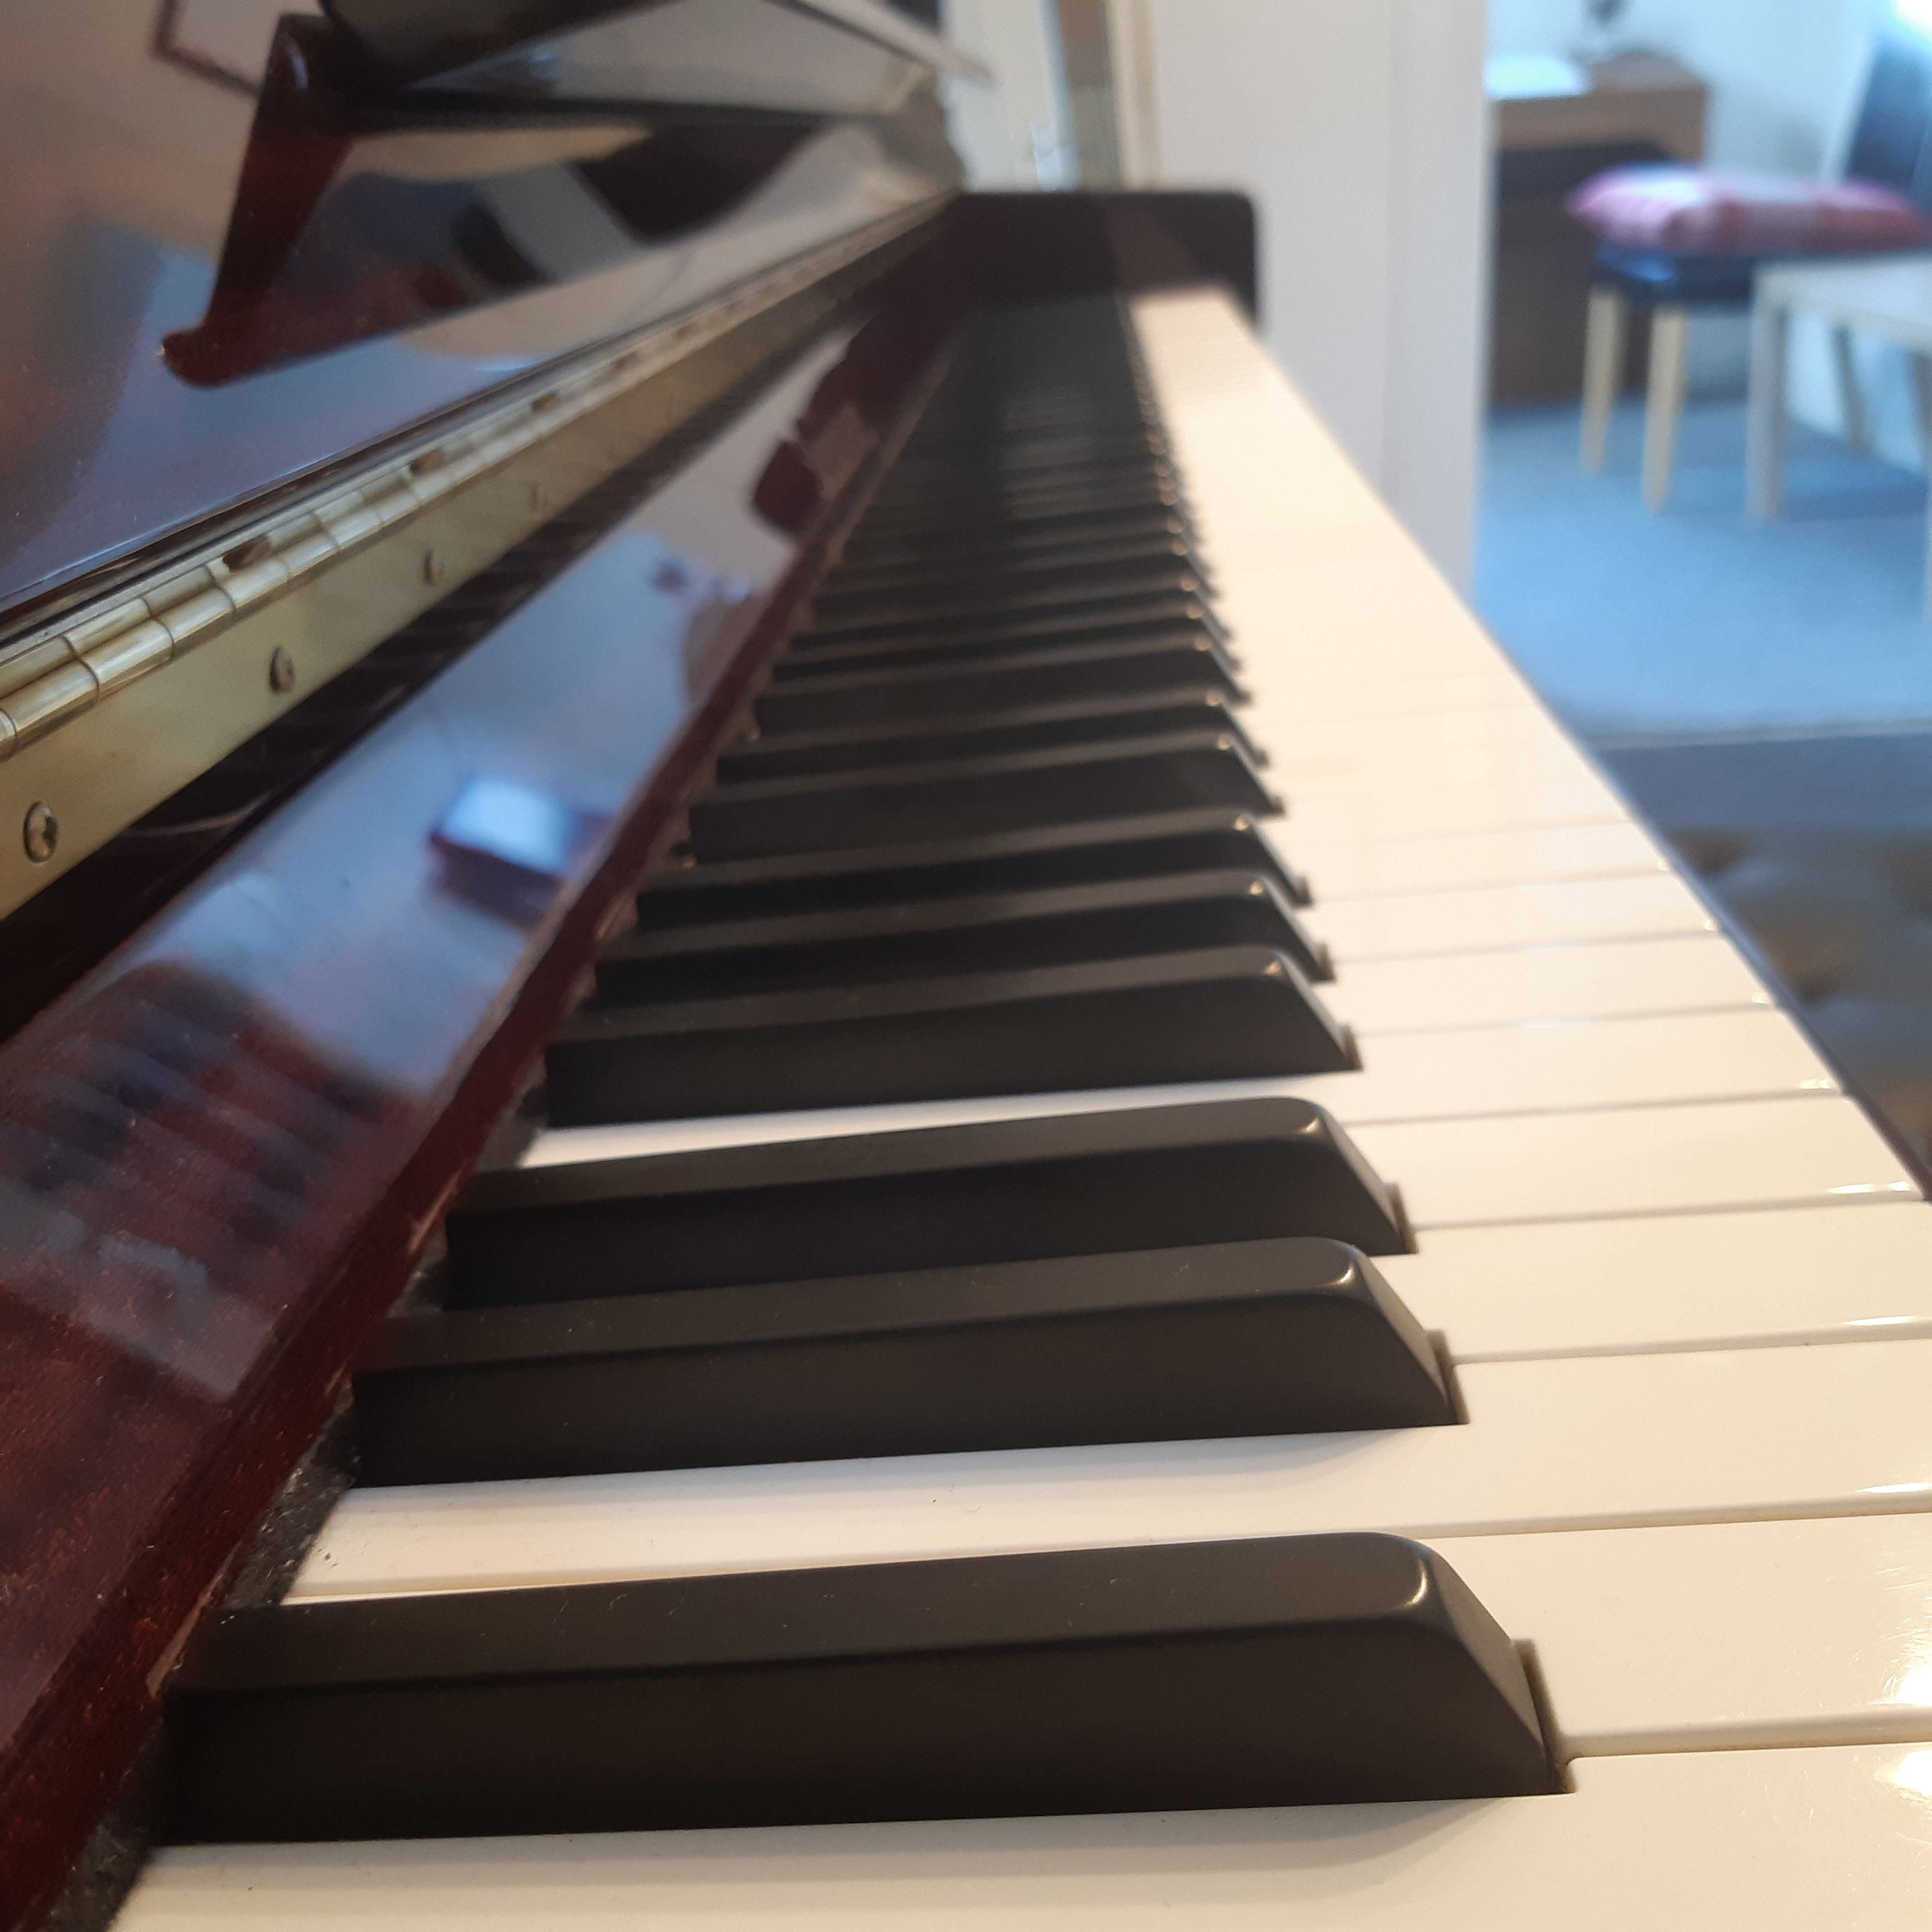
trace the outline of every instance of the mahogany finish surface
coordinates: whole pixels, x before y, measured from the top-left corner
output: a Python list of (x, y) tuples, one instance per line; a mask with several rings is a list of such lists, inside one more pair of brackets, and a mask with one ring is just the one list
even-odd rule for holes
[[(154, 0), (65, 0), (6, 9), (0, 40), (7, 106), (0, 114), (0, 254), (9, 271), (0, 309), (0, 613), (50, 610), (232, 522), (274, 494), (304, 488), (483, 402), (549, 380), (560, 361), (683, 312), (784, 258), (950, 193), (959, 178), (928, 89), (915, 89), (894, 112), (859, 86), (866, 113), (834, 112), (821, 88), (736, 117), (625, 95), (586, 103), (506, 91), (453, 103), (373, 91), (324, 19), (296, 16), (278, 29), (287, 0), (235, 0), (191, 8)], [(803, 37), (813, 75), (878, 65), (872, 43), (771, 0), (672, 0), (652, 10), (685, 19), (682, 57), (698, 72), (730, 71), (749, 16)], [(697, 82), (666, 68), (657, 89), (690, 94)]]
[[(664, 489), (246, 841), (105, 967), (0, 1050), (0, 1340), (8, 1428), (0, 1443), (0, 1570), (11, 1585), (0, 1639), (0, 1922), (15, 1924), (58, 1880), (140, 1737), (159, 1684), (236, 1550), (326, 1417), (347, 1366), (399, 1288), (423, 1238), (564, 1008), (602, 922), (673, 826), (676, 809), (890, 448), (939, 338), (944, 307), (921, 291), (814, 347)], [(474, 779), (501, 780), (560, 804), (591, 835), (533, 899), (529, 879), (455, 864), (442, 833), (450, 806)]]
[[(1252, 290), (1252, 212), (1238, 196), (966, 197), (871, 294), (790, 297), (795, 366), (659, 492), (266, 822), (67, 997), (0, 1047), (0, 1368), (9, 1426), (1, 1438), (0, 1926), (21, 1924), (49, 1898), (146, 1732), (161, 1684), (248, 1535), (328, 1414), (347, 1372), (572, 997), (602, 925), (678, 828), (678, 813), (937, 377), (950, 321), (976, 289), (1001, 298), (1220, 277)], [(73, 568), (229, 487), (256, 489), (305, 436), (337, 449), (539, 352), (505, 352), (498, 322), (538, 314), (512, 300), (478, 310), (494, 350), (454, 356), (441, 323), (197, 391), (170, 373), (167, 406), (140, 428), (166, 326), (193, 322), (211, 287), (205, 254), (188, 297), (141, 308), (149, 334), (122, 343), (78, 388), (57, 354), (38, 366), (57, 404), (25, 427), (75, 439), (64, 508), (30, 447), (5, 448), (0, 490), (22, 546), (0, 562), (0, 596), (33, 572), (39, 535), (67, 520)], [(477, 778), (536, 793), (585, 833), (540, 891), (453, 854), (446, 818)], [(602, 324), (596, 276), (552, 299), (546, 346)], [(109, 447), (140, 455), (116, 495), (94, 461)], [(86, 0), (76, 19), (132, 18), (115, 0)], [(808, 247), (820, 210), (776, 240)]]

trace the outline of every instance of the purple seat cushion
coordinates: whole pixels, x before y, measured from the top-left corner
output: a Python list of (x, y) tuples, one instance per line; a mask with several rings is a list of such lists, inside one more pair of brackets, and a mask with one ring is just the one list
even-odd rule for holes
[(1909, 199), (1893, 190), (1860, 181), (1816, 182), (1766, 173), (1664, 165), (1616, 168), (1594, 177), (1576, 190), (1565, 202), (1570, 212), (1606, 241), (1629, 246), (1696, 255), (1754, 255), (1887, 250), (1932, 244), (1932, 222)]

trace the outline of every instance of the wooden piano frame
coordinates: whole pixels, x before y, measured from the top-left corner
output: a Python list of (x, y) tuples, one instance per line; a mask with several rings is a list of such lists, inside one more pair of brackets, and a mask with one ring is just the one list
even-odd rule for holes
[[(382, 764), (352, 753), (0, 1049), (0, 1332), (4, 1332), (8, 1429), (0, 1447), (0, 1490), (8, 1499), (0, 1706), (0, 1924), (29, 1922), (55, 1893), (152, 1731), (160, 1689), (298, 1462), (340, 1402), (349, 1369), (436, 1234), (440, 1214), (520, 1090), (578, 987), (595, 943), (648, 863), (678, 837), (680, 812), (943, 370), (951, 320), (969, 302), (1219, 280), (1254, 307), (1253, 212), (1233, 194), (963, 196), (928, 222), (914, 248), (848, 274), (834, 297), (794, 297), (755, 362), (768, 376), (833, 326), (868, 315), (866, 362), (844, 376), (866, 440), (850, 480), (812, 510), (796, 556), (726, 671), (665, 756), (638, 773), (627, 806), (583, 877), (533, 927), (508, 976), (486, 986), (456, 972), (431, 939), (381, 954), (416, 986), (371, 985), (339, 968), (353, 922), (421, 920), (421, 906), (346, 890), (377, 848), (424, 836), (415, 802), (385, 794)], [(437, 1064), (393, 1087), (366, 1073), (386, 1052), (378, 1018), (412, 998), (460, 1008)], [(272, 877), (286, 970), (249, 988), (232, 970), (237, 895)], [(683, 398), (688, 421), (746, 383), (728, 356)], [(814, 405), (796, 439), (808, 469), (833, 411)]]

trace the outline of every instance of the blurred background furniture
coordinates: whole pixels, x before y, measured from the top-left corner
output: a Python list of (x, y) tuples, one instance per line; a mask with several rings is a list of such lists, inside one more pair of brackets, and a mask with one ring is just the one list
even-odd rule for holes
[[(1922, 434), (1932, 464), (1932, 253), (1880, 259), (1766, 266), (1758, 272), (1753, 315), (1747, 444), (1748, 502), (1753, 514), (1768, 519), (1780, 514), (1784, 493), (1785, 446), (1789, 418), (1786, 388), (1790, 328), (1796, 316), (1815, 316), (1831, 328), (1844, 398), (1847, 441), (1857, 450), (1868, 446), (1868, 428), (1850, 348), (1855, 334), (1875, 337), (1903, 349), (1910, 358)], [(1928, 537), (1927, 608), (1932, 612), (1932, 537)]]
[[(1594, 471), (1604, 461), (1610, 412), (1622, 382), (1628, 319), (1634, 307), (1648, 312), (1652, 344), (1646, 422), (1643, 482), (1645, 501), (1653, 511), (1664, 508), (1686, 386), (1686, 355), (1690, 316), (1698, 309), (1742, 309), (1750, 304), (1758, 266), (1772, 257), (1811, 252), (1790, 246), (1701, 254), (1605, 241), (1596, 249), (1585, 350), (1586, 379), (1580, 454), (1586, 467)], [(1847, 181), (1894, 190), (1924, 208), (1932, 208), (1932, 156), (1927, 152), (1932, 128), (1932, 38), (1895, 19), (1880, 30), (1841, 171)], [(1862, 436), (1864, 418), (1847, 336), (1840, 331), (1834, 340), (1844, 419), (1855, 442)], [(1821, 247), (1832, 247), (1829, 233), (1820, 232)], [(1795, 192), (1810, 185), (1793, 181)]]
[(1667, 500), (1678, 429), (1687, 390), (1690, 321), (1694, 310), (1740, 309), (1751, 301), (1755, 257), (1682, 256), (1605, 243), (1595, 248), (1587, 311), (1581, 452), (1584, 467), (1594, 472), (1604, 465), (1612, 406), (1623, 387), (1630, 316), (1635, 310), (1648, 319), (1648, 356), (1642, 473), (1644, 500), (1652, 510), (1662, 510)]
[(1586, 180), (1610, 167), (1645, 161), (1697, 161), (1704, 156), (1708, 93), (1702, 79), (1673, 59), (1647, 54), (1624, 54), (1577, 69), (1583, 91), (1496, 99), (1496, 194), (1490, 396), (1493, 403), (1575, 399), (1583, 381), (1586, 314), (1594, 254), (1594, 238), (1563, 207), (1565, 197)]

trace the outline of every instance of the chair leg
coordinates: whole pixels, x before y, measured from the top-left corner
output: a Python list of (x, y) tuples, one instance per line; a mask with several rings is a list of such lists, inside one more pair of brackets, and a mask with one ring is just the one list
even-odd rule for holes
[(1608, 435), (1616, 399), (1620, 388), (1627, 328), (1628, 303), (1622, 291), (1612, 286), (1598, 286), (1590, 290), (1587, 315), (1580, 458), (1586, 472), (1600, 473), (1606, 460)]
[(1754, 303), (1752, 314), (1747, 425), (1747, 497), (1750, 514), (1761, 519), (1775, 518), (1781, 508), (1788, 416), (1786, 395), (1790, 311), (1760, 293)]
[(1643, 491), (1646, 503), (1654, 512), (1661, 512), (1667, 502), (1678, 428), (1685, 396), (1688, 373), (1688, 311), (1676, 304), (1660, 304), (1653, 310), (1643, 464)]
[(1868, 454), (1871, 446), (1870, 428), (1857, 370), (1852, 330), (1840, 325), (1832, 328), (1832, 352), (1845, 440), (1853, 454)]

